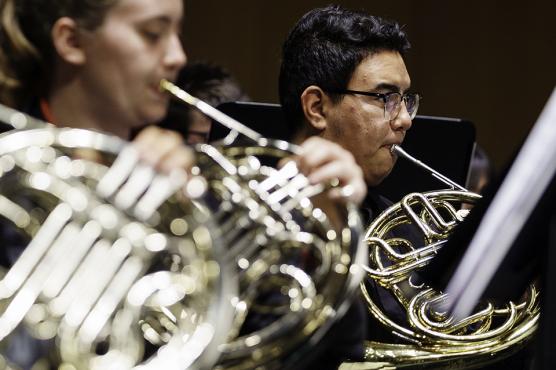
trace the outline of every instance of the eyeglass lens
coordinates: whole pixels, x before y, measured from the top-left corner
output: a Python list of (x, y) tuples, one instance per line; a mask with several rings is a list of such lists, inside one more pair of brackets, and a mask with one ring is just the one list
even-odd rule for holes
[[(401, 109), (402, 94), (397, 93), (386, 95), (385, 110), (386, 119), (390, 120), (395, 119), (398, 115)], [(417, 111), (418, 105), (418, 99), (417, 94), (408, 94), (402, 96), (405, 103), (406, 108), (411, 119), (415, 117)]]

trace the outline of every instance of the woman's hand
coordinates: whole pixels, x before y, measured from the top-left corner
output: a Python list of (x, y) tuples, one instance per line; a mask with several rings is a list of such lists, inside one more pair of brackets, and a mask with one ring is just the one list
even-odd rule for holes
[(194, 162), (193, 151), (185, 145), (181, 135), (173, 131), (160, 128), (156, 126), (148, 126), (139, 133), (133, 142), (133, 146), (138, 150), (140, 158), (143, 162), (150, 165), (160, 172), (168, 174), (172, 172), (184, 170), (183, 171), (188, 174)]

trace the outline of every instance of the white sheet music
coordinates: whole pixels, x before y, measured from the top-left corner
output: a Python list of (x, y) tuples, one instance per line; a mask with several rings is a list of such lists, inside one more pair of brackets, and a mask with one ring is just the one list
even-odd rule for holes
[(556, 88), (551, 96), (508, 173), (487, 211), (461, 262), (447, 287), (449, 298), (448, 308), (452, 311), (456, 319), (469, 316), (477, 303), (500, 264), (556, 172)]

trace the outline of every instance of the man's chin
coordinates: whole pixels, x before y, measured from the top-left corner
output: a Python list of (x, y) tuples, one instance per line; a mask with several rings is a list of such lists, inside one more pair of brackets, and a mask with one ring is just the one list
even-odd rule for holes
[(390, 167), (390, 168), (382, 170), (383, 171), (374, 171), (374, 172), (367, 175), (365, 175), (365, 179), (367, 186), (372, 187), (374, 187), (380, 185), (384, 180), (391, 172), (393, 168), (394, 167)]

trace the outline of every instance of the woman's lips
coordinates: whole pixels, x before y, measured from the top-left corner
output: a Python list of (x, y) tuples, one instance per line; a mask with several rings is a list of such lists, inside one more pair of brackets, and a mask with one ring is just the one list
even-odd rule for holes
[(149, 89), (153, 96), (155, 96), (158, 100), (165, 101), (169, 99), (169, 95), (166, 92), (162, 91), (158, 85), (154, 86), (151, 86)]

